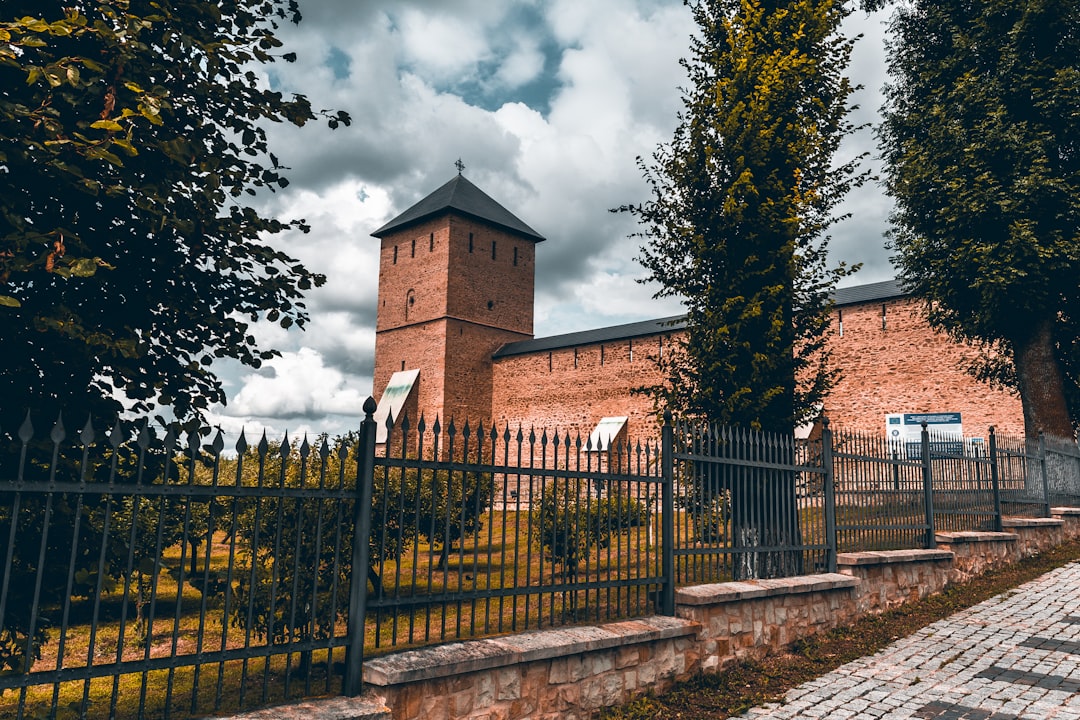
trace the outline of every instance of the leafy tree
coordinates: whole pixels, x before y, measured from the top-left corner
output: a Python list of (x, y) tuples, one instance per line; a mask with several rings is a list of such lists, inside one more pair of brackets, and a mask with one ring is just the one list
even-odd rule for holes
[[(249, 202), (258, 191), (284, 188), (288, 183), (267, 143), (266, 124), (286, 121), (300, 126), (317, 116), (304, 95), (284, 96), (259, 82), (259, 65), (296, 56), (280, 52), (279, 22), (300, 20), (296, 0), (243, 0), (239, 2), (122, 0), (100, 3), (71, 3), (58, 0), (10, 0), (0, 12), (0, 326), (4, 350), (0, 364), (0, 423), (11, 428), (28, 406), (56, 416), (57, 407), (102, 415), (118, 410), (117, 393), (139, 410), (169, 405), (177, 417), (189, 418), (225, 396), (210, 366), (217, 358), (232, 358), (256, 367), (275, 352), (257, 346), (248, 324), (263, 317), (287, 327), (307, 320), (301, 293), (325, 280), (263, 240), (289, 229), (307, 230), (302, 221), (284, 222), (261, 215)], [(327, 114), (331, 128), (350, 121), (347, 114)]]
[[(353, 500), (343, 502), (305, 498), (268, 496), (241, 500), (220, 516), (236, 520), (217, 520), (216, 530), (238, 536), (240, 561), (231, 606), (232, 622), (261, 638), (270, 636), (277, 642), (328, 637), (347, 613), (352, 572)], [(442, 548), (440, 564), (445, 567), (448, 548), (478, 530), (491, 505), (494, 489), (492, 473), (377, 466), (374, 470), (367, 578), (376, 597), (396, 581), (389, 568), (420, 540)], [(331, 440), (320, 436), (315, 448), (262, 441), (235, 460), (224, 463), (227, 472), (237, 473), (244, 485), (288, 488), (355, 487), (357, 434), (353, 433)], [(311, 652), (302, 654), (301, 673), (310, 670)]]
[(136, 482), (178, 482), (179, 455), (163, 452), (147, 425), (117, 424), (105, 435), (88, 423), (74, 434), (58, 424), (52, 428), (53, 443), (27, 442), (27, 453), (15, 465), (8, 462), (15, 453), (0, 453), (0, 476), (10, 480), (20, 476), (31, 484), (44, 483), (50, 476), (61, 482), (86, 482), (88, 493), (30, 493), (0, 492), (0, 546), (12, 552), (0, 639), (0, 671), (22, 672), (40, 656), (42, 647), (55, 634), (71, 604), (100, 595), (119, 593), (133, 606), (129, 618), (138, 643), (148, 640), (145, 610), (162, 567), (160, 560), (162, 552), (178, 544), (183, 536), (186, 511), (192, 503), (188, 498), (116, 496), (93, 492), (95, 485), (114, 483), (121, 488)]
[(559, 565), (564, 580), (572, 582), (577, 579), (582, 563), (588, 561), (592, 552), (606, 548), (617, 534), (629, 532), (647, 523), (647, 511), (645, 505), (634, 499), (617, 493), (597, 498), (592, 495), (589, 480), (571, 479), (563, 483), (555, 482), (542, 493), (537, 507), (532, 511), (535, 525), (535, 539), (550, 560)]
[[(852, 271), (843, 264), (829, 270), (826, 255), (828, 229), (837, 219), (833, 211), (847, 192), (867, 179), (856, 158), (840, 164), (834, 161), (841, 140), (855, 129), (847, 119), (853, 87), (844, 74), (854, 41), (839, 35), (839, 26), (850, 11), (843, 0), (700, 0), (690, 3), (699, 32), (691, 41), (691, 57), (682, 62), (690, 78), (674, 140), (655, 151), (651, 164), (639, 161), (653, 194), (645, 205), (620, 208), (634, 214), (645, 225), (642, 263), (662, 288), (657, 295), (682, 297), (686, 306), (686, 333), (680, 346), (661, 360), (666, 382), (650, 390), (659, 403), (680, 417), (787, 432), (813, 415), (837, 377), (824, 346), (830, 322), (830, 295), (837, 282)], [(799, 571), (800, 556), (792, 551), (761, 566), (752, 547), (798, 545), (799, 533), (794, 473), (762, 470), (738, 488), (710, 482), (696, 494), (711, 508), (722, 501), (729, 504), (735, 547), (748, 548), (736, 565), (751, 574), (788, 574)], [(690, 473), (697, 483), (714, 476), (707, 466)]]
[(1020, 392), (1028, 438), (1043, 432), (1070, 439), (1080, 416), (1080, 352), (1077, 345), (1077, 325), (1080, 319), (1080, 118), (1075, 109), (1080, 105), (1080, 5), (1070, 0), (989, 0), (977, 3), (948, 0), (915, 0), (898, 5), (891, 22), (890, 83), (880, 136), (886, 165), (886, 187), (896, 201), (891, 238), (905, 287), (925, 300), (930, 323), (959, 339), (990, 346), (981, 373), (1004, 380)]
[(831, 213), (847, 191), (865, 180), (856, 159), (839, 164), (833, 162), (840, 140), (855, 128), (846, 120), (852, 86), (843, 74), (854, 42), (838, 35), (839, 25), (849, 12), (843, 2), (826, 0), (702, 0), (691, 4), (700, 33), (691, 40), (691, 57), (683, 62), (691, 84), (684, 92), (684, 111), (673, 139), (654, 153), (652, 165), (640, 162), (653, 196), (645, 205), (624, 207), (645, 225), (642, 263), (662, 288), (656, 295), (682, 297), (687, 309), (685, 338), (680, 349), (662, 359), (668, 382), (651, 391), (676, 414), (775, 430), (790, 428), (810, 417), (836, 378), (828, 366), (824, 344), (829, 322), (829, 296), (836, 282), (851, 271), (843, 265), (830, 270), (826, 266), (826, 230), (836, 219)]

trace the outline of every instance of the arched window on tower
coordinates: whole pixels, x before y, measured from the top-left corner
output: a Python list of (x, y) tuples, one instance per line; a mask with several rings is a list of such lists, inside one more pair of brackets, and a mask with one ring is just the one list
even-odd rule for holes
[(415, 302), (415, 293), (414, 289), (409, 289), (406, 294), (405, 311), (405, 320), (407, 321), (409, 318), (410, 311)]

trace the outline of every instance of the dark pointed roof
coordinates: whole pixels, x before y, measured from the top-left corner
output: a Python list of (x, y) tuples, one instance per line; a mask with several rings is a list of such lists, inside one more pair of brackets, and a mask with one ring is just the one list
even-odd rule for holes
[(447, 211), (454, 211), (487, 222), (536, 242), (544, 241), (543, 237), (468, 180), (459, 174), (441, 187), (371, 234), (375, 237), (381, 238), (393, 231), (401, 229)]

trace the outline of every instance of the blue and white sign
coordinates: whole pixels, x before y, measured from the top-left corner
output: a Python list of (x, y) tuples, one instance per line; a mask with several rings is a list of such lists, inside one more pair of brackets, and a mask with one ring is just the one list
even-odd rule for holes
[(921, 440), (922, 424), (926, 424), (934, 451), (952, 454), (962, 453), (963, 433), (961, 412), (942, 412), (940, 413), (894, 413), (886, 415), (886, 434), (889, 440), (905, 445), (908, 457), (918, 457), (921, 453)]

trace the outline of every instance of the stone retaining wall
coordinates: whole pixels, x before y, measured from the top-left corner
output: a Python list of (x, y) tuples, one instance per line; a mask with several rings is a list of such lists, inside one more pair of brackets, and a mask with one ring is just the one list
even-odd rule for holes
[(866, 614), (879, 613), (908, 601), (919, 599), (943, 590), (949, 581), (949, 574), (953, 559), (953, 553), (946, 550), (930, 550), (917, 549), (911, 550), (841, 553), (836, 556), (839, 572), (858, 579), (854, 612), (859, 616)]
[(285, 720), (293, 718), (332, 720), (585, 720), (602, 707), (619, 705), (646, 691), (660, 692), (698, 672), (714, 672), (741, 658), (760, 658), (795, 641), (929, 594), (1080, 535), (1080, 508), (1054, 508), (1054, 518), (1006, 520), (1006, 533), (937, 533), (938, 549), (838, 554), (838, 573), (771, 580), (757, 580), (682, 588), (676, 592), (677, 617), (651, 617), (596, 626), (552, 629), (405, 651), (370, 659), (364, 665), (365, 698), (316, 700), (249, 713), (248, 720)]

